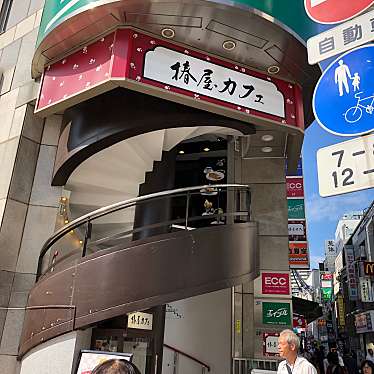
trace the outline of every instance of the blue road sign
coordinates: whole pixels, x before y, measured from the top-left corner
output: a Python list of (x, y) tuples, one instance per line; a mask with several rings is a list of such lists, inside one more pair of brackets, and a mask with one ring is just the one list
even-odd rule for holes
[(322, 75), (316, 86), (313, 97), (313, 110), (317, 121), (325, 130), (336, 135), (345, 136), (353, 136), (365, 134), (374, 130), (374, 44), (359, 47), (348, 52), (340, 56), (333, 62), (328, 67)]

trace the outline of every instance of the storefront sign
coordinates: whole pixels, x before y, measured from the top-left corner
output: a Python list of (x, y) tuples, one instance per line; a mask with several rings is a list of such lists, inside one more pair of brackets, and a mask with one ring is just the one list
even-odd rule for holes
[(293, 316), (293, 328), (298, 328), (305, 329), (307, 327), (307, 323), (306, 319), (302, 316), (298, 315), (294, 313)]
[(370, 276), (374, 276), (374, 262), (369, 262), (365, 261), (364, 264), (364, 274)]
[(192, 92), (197, 99), (202, 95), (222, 101), (282, 118), (285, 119), (285, 101), (284, 97), (275, 84), (265, 78), (260, 78), (253, 75), (245, 69), (241, 69), (233, 70), (183, 52), (176, 51), (169, 48), (159, 46), (146, 52), (144, 56), (143, 77), (161, 83)]
[(152, 330), (153, 320), (153, 315), (147, 313), (138, 312), (134, 313), (128, 314), (128, 323), (127, 327), (129, 328), (147, 330)]
[(374, 291), (372, 281), (372, 279), (367, 277), (360, 277), (359, 281), (361, 300), (363, 302), (374, 302)]
[(348, 286), (349, 299), (352, 300), (357, 300), (358, 293), (357, 286), (356, 275), (354, 263), (354, 253), (353, 246), (347, 245), (344, 248), (346, 263), (348, 282)]
[(330, 287), (325, 287), (327, 288), (321, 287), (321, 292), (322, 298), (324, 301), (328, 301), (331, 300), (332, 292), (332, 288)]
[(256, 116), (287, 125), (303, 127), (300, 114), (298, 98), (302, 96), (300, 87), (290, 83), (208, 55), (162, 40), (150, 37), (129, 29), (121, 29), (87, 46), (60, 61), (48, 66), (44, 73), (36, 111), (42, 114), (54, 113), (116, 87), (122, 87), (151, 94), (165, 96), (172, 101), (181, 95), (191, 102), (199, 101), (199, 106), (214, 104), (231, 111), (240, 112), (245, 116)]
[(263, 352), (264, 356), (278, 356), (278, 341), (279, 333), (263, 333)]
[(356, 332), (359, 333), (365, 333), (374, 331), (373, 329), (374, 325), (374, 311), (372, 310), (366, 312), (355, 315), (355, 320)]
[(290, 293), (290, 284), (289, 273), (278, 273), (262, 272), (262, 294), (287, 295), (291, 294)]
[(304, 200), (302, 199), (289, 199), (287, 200), (288, 204), (288, 218), (291, 219), (305, 219), (305, 215)]
[(338, 323), (340, 327), (344, 327), (345, 325), (345, 308), (343, 296), (339, 295), (337, 297), (337, 303), (336, 301), (337, 306), (336, 311), (337, 311)]
[(330, 273), (321, 272), (321, 280), (331, 281), (333, 279), (333, 275)]
[(339, 23), (345, 21), (354, 17), (362, 12), (371, 6), (374, 2), (373, 0), (356, 0), (352, 1), (332, 0), (305, 0), (305, 7), (306, 11), (310, 18), (316, 22), (330, 24)]
[(102, 363), (111, 359), (119, 359), (123, 360), (130, 361), (132, 357), (132, 354), (103, 352), (98, 351), (82, 350), (80, 354), (77, 371), (76, 370), (75, 374), (90, 374), (96, 366)]
[(307, 41), (308, 58), (309, 64), (314, 64), (338, 54), (345, 52), (351, 49), (372, 41), (374, 38), (374, 29), (373, 25), (374, 19), (374, 11), (372, 10), (352, 20), (328, 30), (313, 37)]
[(288, 223), (288, 230), (289, 240), (292, 241), (306, 241), (306, 224), (305, 220), (289, 220)]
[(289, 264), (290, 268), (296, 269), (309, 268), (309, 261), (308, 246), (307, 242), (290, 242), (289, 245)]
[(304, 189), (303, 178), (301, 177), (288, 177), (286, 178), (287, 196), (288, 198), (295, 197), (304, 197)]
[(359, 137), (348, 141), (332, 145), (318, 150), (317, 155), (319, 190), (320, 195), (324, 197), (336, 195), (371, 188), (374, 186), (374, 156), (373, 152), (374, 142), (374, 135), (370, 135)]
[(262, 302), (262, 320), (263, 324), (272, 325), (291, 325), (291, 319), (290, 304), (288, 303), (266, 302)]
[(325, 256), (329, 256), (329, 255), (333, 256), (336, 255), (336, 249), (334, 240), (325, 240)]
[[(365, 134), (373, 131), (374, 127), (373, 115), (374, 111), (373, 100), (374, 84), (372, 78), (372, 72), (374, 68), (374, 44), (368, 44), (354, 49), (340, 56), (328, 66), (320, 78), (315, 88), (312, 104), (314, 113), (317, 121), (325, 130), (336, 135), (345, 136), (353, 136)], [(334, 155), (339, 164), (342, 163), (340, 153)], [(348, 184), (350, 181), (350, 176), (344, 175), (347, 179)], [(360, 154), (352, 157), (355, 159), (360, 158)]]

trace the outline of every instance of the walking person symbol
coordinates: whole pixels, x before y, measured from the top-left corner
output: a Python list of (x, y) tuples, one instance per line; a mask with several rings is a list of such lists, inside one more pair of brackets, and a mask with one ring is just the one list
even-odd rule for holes
[(358, 72), (354, 73), (354, 77), (351, 79), (353, 79), (352, 81), (352, 85), (354, 89), (354, 93), (357, 90), (359, 90), (360, 81), (360, 77), (358, 73), (356, 73)]
[(339, 91), (339, 95), (343, 97), (343, 85), (347, 94), (350, 92), (349, 91), (348, 78), (353, 79), (349, 70), (348, 66), (344, 64), (343, 60), (339, 60), (339, 65), (335, 70), (335, 83), (338, 84)]

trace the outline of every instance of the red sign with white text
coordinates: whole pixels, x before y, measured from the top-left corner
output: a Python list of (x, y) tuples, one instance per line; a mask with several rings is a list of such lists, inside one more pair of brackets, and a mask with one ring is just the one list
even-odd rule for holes
[(303, 177), (287, 177), (286, 180), (287, 194), (287, 198), (294, 197), (304, 197), (304, 188)]
[(264, 272), (262, 275), (262, 293), (265, 294), (286, 295), (290, 295), (290, 282), (288, 273), (277, 273)]
[(352, 1), (344, 0), (305, 0), (304, 3), (306, 11), (309, 17), (313, 20), (319, 23), (332, 24), (339, 23), (350, 19), (359, 14), (371, 6), (374, 2), (373, 0), (356, 0)]

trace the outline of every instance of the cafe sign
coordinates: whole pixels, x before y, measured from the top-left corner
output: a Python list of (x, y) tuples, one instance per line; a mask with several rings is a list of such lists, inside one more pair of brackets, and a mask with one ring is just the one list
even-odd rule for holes
[(270, 325), (291, 325), (291, 312), (289, 303), (267, 302), (262, 302), (262, 320), (263, 324)]
[(120, 29), (83, 47), (72, 54), (46, 67), (42, 78), (40, 91), (35, 110), (41, 115), (47, 115), (59, 112), (90, 98), (119, 87), (141, 92), (179, 102), (183, 99), (183, 103), (209, 110), (215, 107), (227, 113), (240, 113), (242, 120), (249, 122), (255, 117), (268, 120), (273, 124), (292, 126), (303, 130), (304, 126), (301, 102), (302, 98), (301, 89), (298, 85), (252, 70), (232, 62), (228, 62), (210, 55), (143, 34), (132, 29)]

